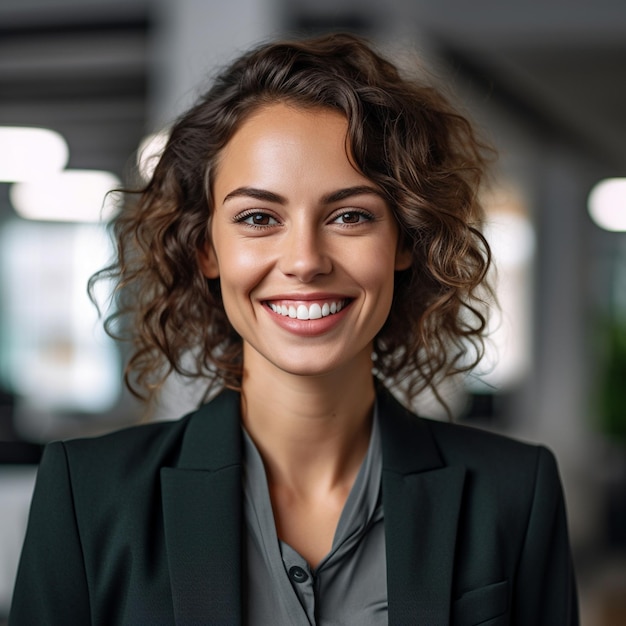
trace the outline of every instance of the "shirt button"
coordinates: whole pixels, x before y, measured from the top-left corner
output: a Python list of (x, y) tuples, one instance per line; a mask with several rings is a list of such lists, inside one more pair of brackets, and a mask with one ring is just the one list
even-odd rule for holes
[(308, 580), (309, 576), (304, 569), (298, 566), (292, 566), (289, 570), (288, 574), (291, 580), (296, 583), (303, 583)]

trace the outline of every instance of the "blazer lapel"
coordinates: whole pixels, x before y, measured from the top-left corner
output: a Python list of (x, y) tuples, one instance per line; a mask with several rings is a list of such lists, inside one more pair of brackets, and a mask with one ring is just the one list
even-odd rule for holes
[(240, 624), (242, 619), (242, 566), (242, 495), (241, 438), (239, 416), (239, 394), (226, 391), (189, 418), (178, 461), (175, 467), (161, 468), (161, 486), (165, 533), (175, 618), (178, 625), (223, 624)]
[(417, 419), (400, 405), (385, 391), (379, 394), (378, 401), (383, 452), (383, 501), (384, 505), (389, 613), (389, 626), (412, 623), (439, 626), (449, 625), (457, 525), (460, 511), (465, 473), (464, 467), (444, 466), (426, 421)]
[[(241, 437), (239, 415), (239, 394), (226, 391), (190, 417), (177, 464), (160, 470), (166, 545), (176, 623), (185, 626), (205, 624), (242, 624), (242, 495)], [(378, 397), (383, 454), (383, 488), (390, 626), (414, 623), (442, 626), (449, 623), (456, 535), (465, 474), (464, 467), (445, 467), (426, 422), (410, 414), (388, 392), (382, 391)]]

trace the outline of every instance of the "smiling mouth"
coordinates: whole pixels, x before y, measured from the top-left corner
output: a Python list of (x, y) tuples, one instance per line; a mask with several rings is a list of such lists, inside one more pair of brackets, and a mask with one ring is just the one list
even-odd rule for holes
[(319, 319), (333, 315), (341, 311), (349, 301), (345, 299), (323, 302), (313, 302), (309, 304), (300, 303), (296, 304), (281, 302), (267, 302), (267, 304), (272, 311), (281, 316), (301, 320), (312, 320)]

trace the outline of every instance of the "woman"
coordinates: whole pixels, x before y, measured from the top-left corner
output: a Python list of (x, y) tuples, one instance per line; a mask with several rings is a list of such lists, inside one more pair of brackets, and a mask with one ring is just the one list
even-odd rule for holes
[(554, 460), (547, 450), (455, 425), (418, 419), (399, 404), (381, 383), (400, 385), (410, 401), (422, 390), (474, 365), (480, 356), (485, 323), (480, 295), (489, 263), (489, 250), (478, 229), (482, 213), (476, 194), (485, 165), (484, 150), (465, 121), (432, 86), (400, 76), (396, 68), (352, 35), (331, 35), (315, 39), (267, 44), (244, 55), (218, 76), (209, 92), (176, 123), (150, 183), (115, 222), (120, 259), (106, 274), (118, 278), (119, 314), (136, 333), (126, 381), (138, 393), (151, 398), (171, 371), (206, 379), (208, 386), (225, 388), (214, 399), (180, 421), (140, 426), (100, 438), (49, 444), (42, 461), (14, 597), (10, 624), (300, 624), (549, 625), (578, 623), (562, 493)]

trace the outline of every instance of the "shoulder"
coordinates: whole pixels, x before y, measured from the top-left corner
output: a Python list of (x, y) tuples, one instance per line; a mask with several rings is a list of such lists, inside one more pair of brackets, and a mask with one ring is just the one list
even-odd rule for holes
[(556, 459), (552, 451), (544, 445), (523, 441), (475, 427), (450, 423), (427, 421), (445, 464), (459, 464), (464, 466), (471, 476), (486, 476), (490, 483), (501, 483), (512, 493), (518, 488), (535, 489), (540, 482), (556, 491), (561, 491), (560, 480)]
[(424, 422), (431, 434), (445, 467), (463, 467), (465, 479), (464, 486), (467, 532), (473, 537), (477, 537), (488, 528), (496, 535), (503, 533), (522, 538), (526, 533), (526, 526), (534, 519), (544, 519), (546, 525), (551, 524), (563, 506), (563, 490), (554, 454), (545, 446), (522, 441), (474, 427), (450, 423), (445, 423), (417, 418)]
[(133, 426), (96, 437), (84, 438), (52, 442), (45, 447), (39, 470), (39, 476), (48, 473), (60, 473), (63, 466), (75, 489), (79, 489), (82, 484), (91, 489), (102, 489), (106, 484), (120, 486), (127, 485), (151, 475), (156, 475), (162, 465), (175, 464), (188, 423), (193, 413), (178, 420)]
[(456, 423), (434, 420), (415, 415), (405, 407), (385, 389), (378, 397), (382, 417), (381, 421), (389, 466), (400, 471), (410, 468), (417, 471), (445, 466), (461, 466), (472, 472), (514, 475), (521, 472), (527, 481), (528, 474), (536, 471), (538, 466), (555, 467), (554, 458), (551, 452), (541, 445), (520, 441), (510, 437), (475, 427)]
[(180, 419), (133, 426), (96, 437), (67, 440), (61, 443), (66, 449), (69, 458), (77, 461), (87, 459), (92, 463), (105, 458), (110, 461), (112, 457), (122, 458), (127, 456), (145, 458), (146, 454), (163, 460), (175, 453), (185, 432), (188, 423), (194, 414), (192, 413)]
[(515, 506), (532, 501), (538, 488), (557, 495), (561, 492), (560, 480), (554, 456), (546, 447), (521, 441), (475, 427), (429, 419), (417, 416), (404, 407), (389, 393), (383, 393), (378, 397), (382, 412), (383, 450), (387, 470), (403, 474), (428, 471), (451, 467), (463, 468), (465, 478), (465, 488), (468, 494), (475, 498), (479, 495), (490, 500), (495, 500)]
[(53, 466), (59, 472), (65, 467), (71, 481), (77, 485), (84, 485), (86, 489), (100, 486), (115, 485), (122, 489), (145, 484), (147, 480), (158, 480), (161, 469), (166, 467), (211, 470), (236, 462), (238, 458), (238, 439), (240, 435), (238, 415), (239, 397), (233, 392), (223, 391), (208, 403), (178, 420), (158, 422), (126, 428), (98, 437), (55, 442), (46, 446), (40, 467), (40, 472), (48, 471), (48, 467)]
[(522, 467), (529, 465), (533, 466), (543, 460), (547, 462), (554, 457), (552, 453), (544, 446), (534, 443), (521, 441), (505, 435), (489, 431), (482, 428), (460, 424), (417, 418), (426, 424), (446, 464), (455, 464), (459, 463), (471, 467), (480, 467), (484, 465), (491, 467), (509, 466)]

